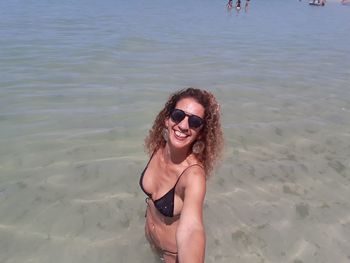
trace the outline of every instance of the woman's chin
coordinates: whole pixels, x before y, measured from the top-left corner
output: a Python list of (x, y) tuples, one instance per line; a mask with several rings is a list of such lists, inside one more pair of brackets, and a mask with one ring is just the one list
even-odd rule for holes
[(181, 140), (174, 138), (173, 137), (170, 141), (170, 143), (172, 147), (172, 148), (176, 149), (181, 150), (188, 148), (191, 142), (188, 140), (187, 139), (183, 140), (179, 139)]

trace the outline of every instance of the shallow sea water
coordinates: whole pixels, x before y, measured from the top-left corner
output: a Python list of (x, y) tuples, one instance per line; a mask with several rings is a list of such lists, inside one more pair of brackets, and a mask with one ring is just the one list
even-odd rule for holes
[(171, 92), (189, 86), (205, 88), (215, 93), (221, 105), (226, 144), (225, 155), (214, 176), (209, 180), (205, 208), (205, 220), (207, 235), (206, 262), (288, 262), (293, 263), (350, 262), (350, 254), (350, 52), (350, 6), (329, 0), (325, 7), (311, 7), (304, 1), (252, 1), (248, 12), (226, 11), (226, 1), (212, 0), (196, 1), (67, 1), (4, 1), (0, 2), (0, 206), (0, 262), (159, 262), (151, 252), (143, 235), (145, 202), (138, 185), (139, 175), (148, 159), (143, 150), (143, 140), (154, 118)]

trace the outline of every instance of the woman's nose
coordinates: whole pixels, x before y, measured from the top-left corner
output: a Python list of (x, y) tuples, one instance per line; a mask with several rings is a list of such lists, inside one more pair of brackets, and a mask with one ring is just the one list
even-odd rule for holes
[(187, 131), (189, 129), (188, 120), (188, 116), (184, 116), (186, 117), (178, 124), (179, 128), (183, 131)]

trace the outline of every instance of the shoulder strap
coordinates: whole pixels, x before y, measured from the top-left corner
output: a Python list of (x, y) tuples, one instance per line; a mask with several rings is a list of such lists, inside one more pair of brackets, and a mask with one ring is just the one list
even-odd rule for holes
[(175, 187), (182, 176), (188, 169), (194, 166), (198, 166), (202, 168), (203, 169), (204, 169), (202, 165), (198, 163), (197, 163), (190, 165), (184, 169), (180, 175), (179, 176), (174, 186)]
[(153, 153), (152, 153), (146, 166), (147, 168), (149, 164), (153, 158), (154, 154), (155, 156), (156, 151), (157, 150), (153, 151)]

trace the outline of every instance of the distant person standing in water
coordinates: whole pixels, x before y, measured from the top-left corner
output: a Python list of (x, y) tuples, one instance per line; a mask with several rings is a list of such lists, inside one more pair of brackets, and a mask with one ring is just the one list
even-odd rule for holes
[(245, 11), (248, 11), (250, 0), (246, 0), (245, 7)]
[[(240, 11), (241, 7), (241, 0), (237, 0), (236, 5), (236, 10), (239, 11)], [(248, 7), (249, 7), (250, 0), (246, 0), (245, 5), (245, 11), (248, 11)], [(227, 5), (228, 8), (232, 8), (232, 0), (229, 0), (228, 4)]]
[(203, 206), (206, 189), (206, 180), (212, 172), (213, 168), (221, 153), (223, 146), (223, 136), (220, 121), (220, 108), (213, 94), (204, 90), (193, 88), (188, 88), (172, 94), (156, 118), (145, 141), (145, 146), (150, 156), (149, 161), (141, 175), (139, 184), (141, 188), (147, 196), (146, 200), (147, 206), (146, 215), (145, 234), (154, 251), (167, 263), (203, 263), (205, 254), (205, 233), (203, 221)]
[(237, 0), (236, 5), (236, 10), (240, 10), (241, 8), (241, 0)]

